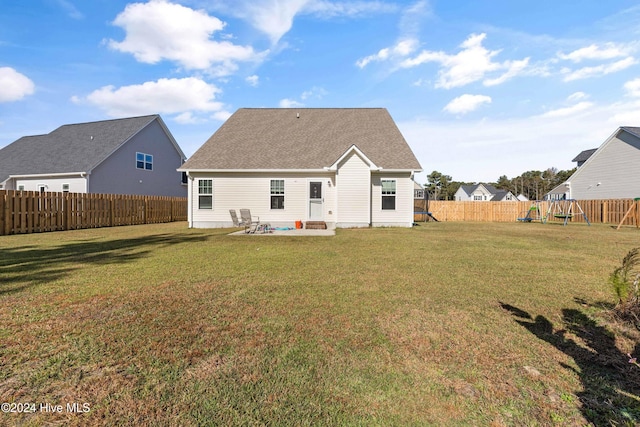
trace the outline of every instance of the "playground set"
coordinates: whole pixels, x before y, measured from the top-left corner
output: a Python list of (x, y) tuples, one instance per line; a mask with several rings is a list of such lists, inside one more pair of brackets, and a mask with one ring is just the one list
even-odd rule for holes
[(586, 215), (577, 200), (573, 199), (567, 199), (563, 200), (556, 200), (549, 202), (549, 207), (544, 215), (541, 206), (542, 202), (536, 201), (534, 203), (525, 214), (516, 219), (521, 222), (532, 222), (537, 221), (542, 223), (546, 223), (550, 220), (561, 220), (566, 227), (569, 220), (577, 216), (582, 217), (589, 226), (590, 223)]

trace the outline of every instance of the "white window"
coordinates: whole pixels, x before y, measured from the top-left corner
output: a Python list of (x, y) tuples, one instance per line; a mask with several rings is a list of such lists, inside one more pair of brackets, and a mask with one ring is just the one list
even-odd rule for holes
[(62, 190), (64, 193), (68, 193), (69, 191), (70, 185), (68, 184), (62, 184)]
[(381, 180), (382, 192), (382, 210), (396, 210), (396, 180)]
[(477, 201), (481, 201), (483, 200), (483, 196), (481, 195), (474, 195), (474, 200)]
[(212, 179), (198, 179), (198, 209), (213, 209), (213, 192)]
[(136, 152), (136, 169), (149, 170), (149, 171), (153, 170), (153, 157), (152, 155), (139, 152)]
[(271, 209), (284, 209), (284, 193), (285, 195), (284, 186), (284, 180), (275, 179), (270, 181), (270, 189)]
[(19, 185), (18, 187), (18, 191), (24, 191), (24, 185)]

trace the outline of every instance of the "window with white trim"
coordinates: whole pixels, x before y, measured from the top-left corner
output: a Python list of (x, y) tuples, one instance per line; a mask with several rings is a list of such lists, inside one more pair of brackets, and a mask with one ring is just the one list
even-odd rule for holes
[(396, 180), (385, 180), (381, 180), (382, 200), (382, 210), (396, 210)]
[(198, 209), (207, 209), (211, 210), (213, 207), (213, 192), (212, 179), (198, 179)]
[(69, 192), (70, 186), (71, 185), (64, 183), (66, 184), (62, 184), (62, 192), (67, 193)]
[(153, 170), (153, 157), (152, 155), (139, 152), (136, 152), (136, 169), (149, 170), (149, 171)]
[(271, 209), (284, 209), (284, 203), (285, 193), (284, 180), (280, 179), (275, 179), (270, 181), (270, 191)]

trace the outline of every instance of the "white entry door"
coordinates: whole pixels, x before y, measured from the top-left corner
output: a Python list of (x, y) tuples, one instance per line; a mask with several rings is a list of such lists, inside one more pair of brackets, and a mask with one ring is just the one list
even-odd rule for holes
[(323, 206), (322, 181), (309, 181), (309, 221), (321, 221), (324, 219), (323, 212)]

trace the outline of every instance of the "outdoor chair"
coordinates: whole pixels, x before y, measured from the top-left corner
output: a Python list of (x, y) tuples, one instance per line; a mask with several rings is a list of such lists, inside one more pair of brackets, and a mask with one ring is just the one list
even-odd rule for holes
[(240, 209), (240, 214), (242, 222), (245, 228), (245, 233), (255, 233), (260, 225), (259, 217), (253, 217), (251, 214), (249, 209)]
[(232, 220), (234, 228), (235, 227), (241, 227), (245, 225), (243, 220), (242, 223), (238, 218), (236, 210), (232, 209), (229, 210)]

